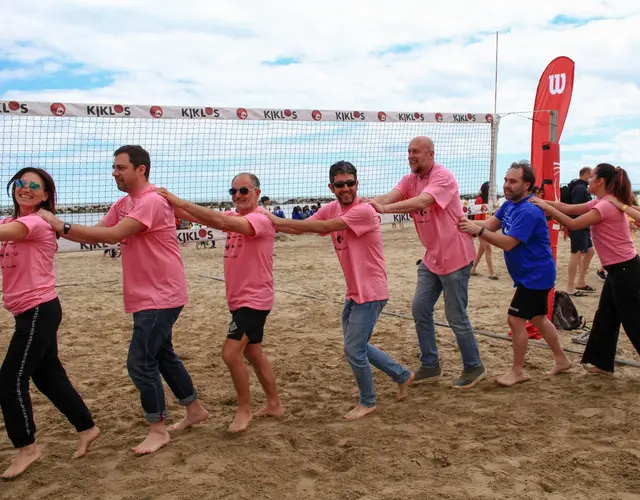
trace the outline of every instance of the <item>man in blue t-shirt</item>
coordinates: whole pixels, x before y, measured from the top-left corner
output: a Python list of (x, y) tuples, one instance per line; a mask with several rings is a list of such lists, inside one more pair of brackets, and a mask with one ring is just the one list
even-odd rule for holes
[[(511, 329), (514, 357), (512, 369), (506, 374), (496, 379), (497, 383), (503, 386), (512, 386), (529, 379), (524, 373), (524, 361), (528, 340), (526, 321), (530, 321), (538, 329), (553, 353), (555, 363), (549, 374), (554, 375), (572, 368), (572, 364), (565, 354), (559, 341), (555, 326), (547, 317), (549, 292), (554, 287), (556, 276), (556, 267), (551, 251), (548, 225), (543, 211), (528, 201), (532, 196), (531, 192), (535, 184), (534, 173), (529, 161), (514, 162), (505, 175), (503, 187), (506, 201), (489, 220), (475, 222), (463, 217), (458, 224), (459, 230), (479, 237), (493, 245), (504, 250), (505, 263), (514, 283), (516, 290), (508, 311), (508, 324)], [(497, 233), (501, 228), (502, 234)]]

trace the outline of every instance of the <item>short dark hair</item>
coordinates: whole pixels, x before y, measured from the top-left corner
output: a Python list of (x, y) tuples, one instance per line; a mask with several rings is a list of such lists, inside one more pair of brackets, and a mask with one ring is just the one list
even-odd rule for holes
[(357, 170), (355, 166), (351, 163), (346, 161), (339, 161), (331, 165), (329, 173), (330, 182), (333, 183), (336, 175), (341, 174), (352, 174), (354, 177), (354, 179), (357, 179)]
[(533, 168), (531, 164), (528, 160), (522, 160), (517, 162), (513, 162), (508, 170), (514, 169), (518, 169), (522, 170), (522, 177), (524, 182), (530, 183), (528, 191), (530, 193), (532, 192), (535, 185), (535, 176)]
[(135, 169), (139, 168), (142, 164), (146, 166), (145, 177), (148, 181), (150, 172), (151, 164), (150, 155), (145, 149), (138, 145), (126, 145), (117, 149), (114, 153), (114, 157), (120, 154), (127, 154)]
[(592, 170), (591, 167), (583, 167), (579, 172), (579, 177), (581, 177), (587, 173), (589, 173), (590, 174)]
[(248, 176), (251, 180), (255, 188), (260, 188), (260, 182), (257, 176), (254, 174), (247, 172), (242, 172), (240, 173), (239, 173), (233, 177), (232, 182), (239, 177), (245, 175), (243, 176)]

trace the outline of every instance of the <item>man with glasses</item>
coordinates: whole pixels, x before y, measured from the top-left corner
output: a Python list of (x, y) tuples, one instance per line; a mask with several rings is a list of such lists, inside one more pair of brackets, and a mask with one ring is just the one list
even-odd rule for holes
[[(237, 211), (217, 212), (183, 200), (163, 189), (157, 191), (172, 204), (177, 216), (226, 232), (227, 236), (224, 254), (224, 270), (227, 304), (232, 316), (223, 350), (223, 358), (229, 370), (237, 393), (238, 403), (235, 418), (227, 430), (234, 433), (245, 430), (253, 416), (267, 416), (279, 417), (285, 414), (277, 392), (275, 376), (271, 365), (262, 348), (264, 325), (274, 303), (273, 256), (275, 229), (271, 221), (263, 214), (267, 213), (259, 204), (261, 190), (259, 179), (252, 173), (240, 173), (234, 177), (229, 191)], [(267, 398), (267, 406), (251, 415), (249, 374), (242, 356), (251, 363)]]
[(208, 419), (208, 413), (201, 405), (189, 374), (173, 349), (172, 340), (172, 329), (188, 299), (186, 277), (176, 234), (174, 214), (170, 205), (156, 193), (156, 187), (149, 182), (150, 156), (141, 146), (126, 145), (114, 152), (113, 173), (117, 188), (128, 194), (116, 202), (98, 224), (92, 227), (65, 223), (49, 212), (38, 212), (63, 237), (76, 242), (121, 244), (123, 275), (123, 292), (125, 312), (133, 314), (133, 332), (128, 355), (127, 366), (130, 377), (140, 392), (141, 403), (149, 426), (149, 433), (146, 439), (132, 450), (135, 454), (149, 454), (158, 450), (170, 441), (165, 423), (168, 416), (162, 381), (163, 377), (181, 405), (186, 406), (187, 416), (168, 430), (180, 430)]
[(379, 213), (411, 213), (419, 237), (426, 250), (418, 269), (418, 282), (412, 305), (412, 310), (421, 352), (421, 367), (416, 373), (414, 384), (439, 381), (442, 375), (437, 346), (434, 319), (434, 308), (440, 296), (444, 291), (445, 314), (447, 321), (454, 333), (463, 361), (463, 371), (452, 387), (460, 389), (472, 388), (485, 377), (486, 371), (481, 361), (478, 345), (467, 312), (468, 286), (472, 264), (476, 257), (472, 236), (458, 231), (457, 224), (463, 213), (457, 181), (452, 173), (439, 164), (435, 163), (433, 141), (427, 137), (416, 137), (409, 143), (408, 156), (411, 173), (404, 176), (392, 191), (369, 201)]
[(354, 374), (359, 390), (359, 404), (345, 415), (346, 420), (356, 420), (376, 410), (376, 399), (371, 364), (386, 374), (398, 385), (398, 400), (404, 400), (415, 375), (392, 359), (388, 354), (370, 344), (370, 340), (377, 320), (388, 299), (388, 288), (379, 217), (371, 205), (361, 202), (357, 195), (358, 185), (356, 168), (350, 162), (340, 161), (330, 167), (329, 175), (330, 181), (329, 188), (337, 200), (321, 207), (312, 217), (302, 221), (279, 218), (271, 214), (269, 216), (279, 231), (296, 233), (313, 232), (325, 235), (330, 233), (337, 256), (343, 271), (346, 283), (346, 299), (342, 313), (342, 320), (344, 340), (344, 352)]

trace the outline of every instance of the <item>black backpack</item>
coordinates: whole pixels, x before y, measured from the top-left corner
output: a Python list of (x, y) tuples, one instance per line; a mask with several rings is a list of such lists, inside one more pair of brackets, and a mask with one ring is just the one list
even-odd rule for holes
[(586, 323), (585, 317), (579, 315), (577, 310), (570, 297), (565, 291), (555, 291), (554, 309), (552, 319), (553, 324), (559, 329), (566, 330), (573, 330), (583, 328)]
[(571, 204), (571, 190), (570, 185), (566, 185), (561, 187), (560, 194), (560, 201), (563, 203), (567, 204)]

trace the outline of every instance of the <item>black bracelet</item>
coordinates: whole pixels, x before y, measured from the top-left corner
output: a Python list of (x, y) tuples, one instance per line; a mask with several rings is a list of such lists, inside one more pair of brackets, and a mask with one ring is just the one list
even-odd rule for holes
[(485, 229), (483, 226), (477, 235), (478, 237), (482, 237), (481, 236), (485, 230)]

